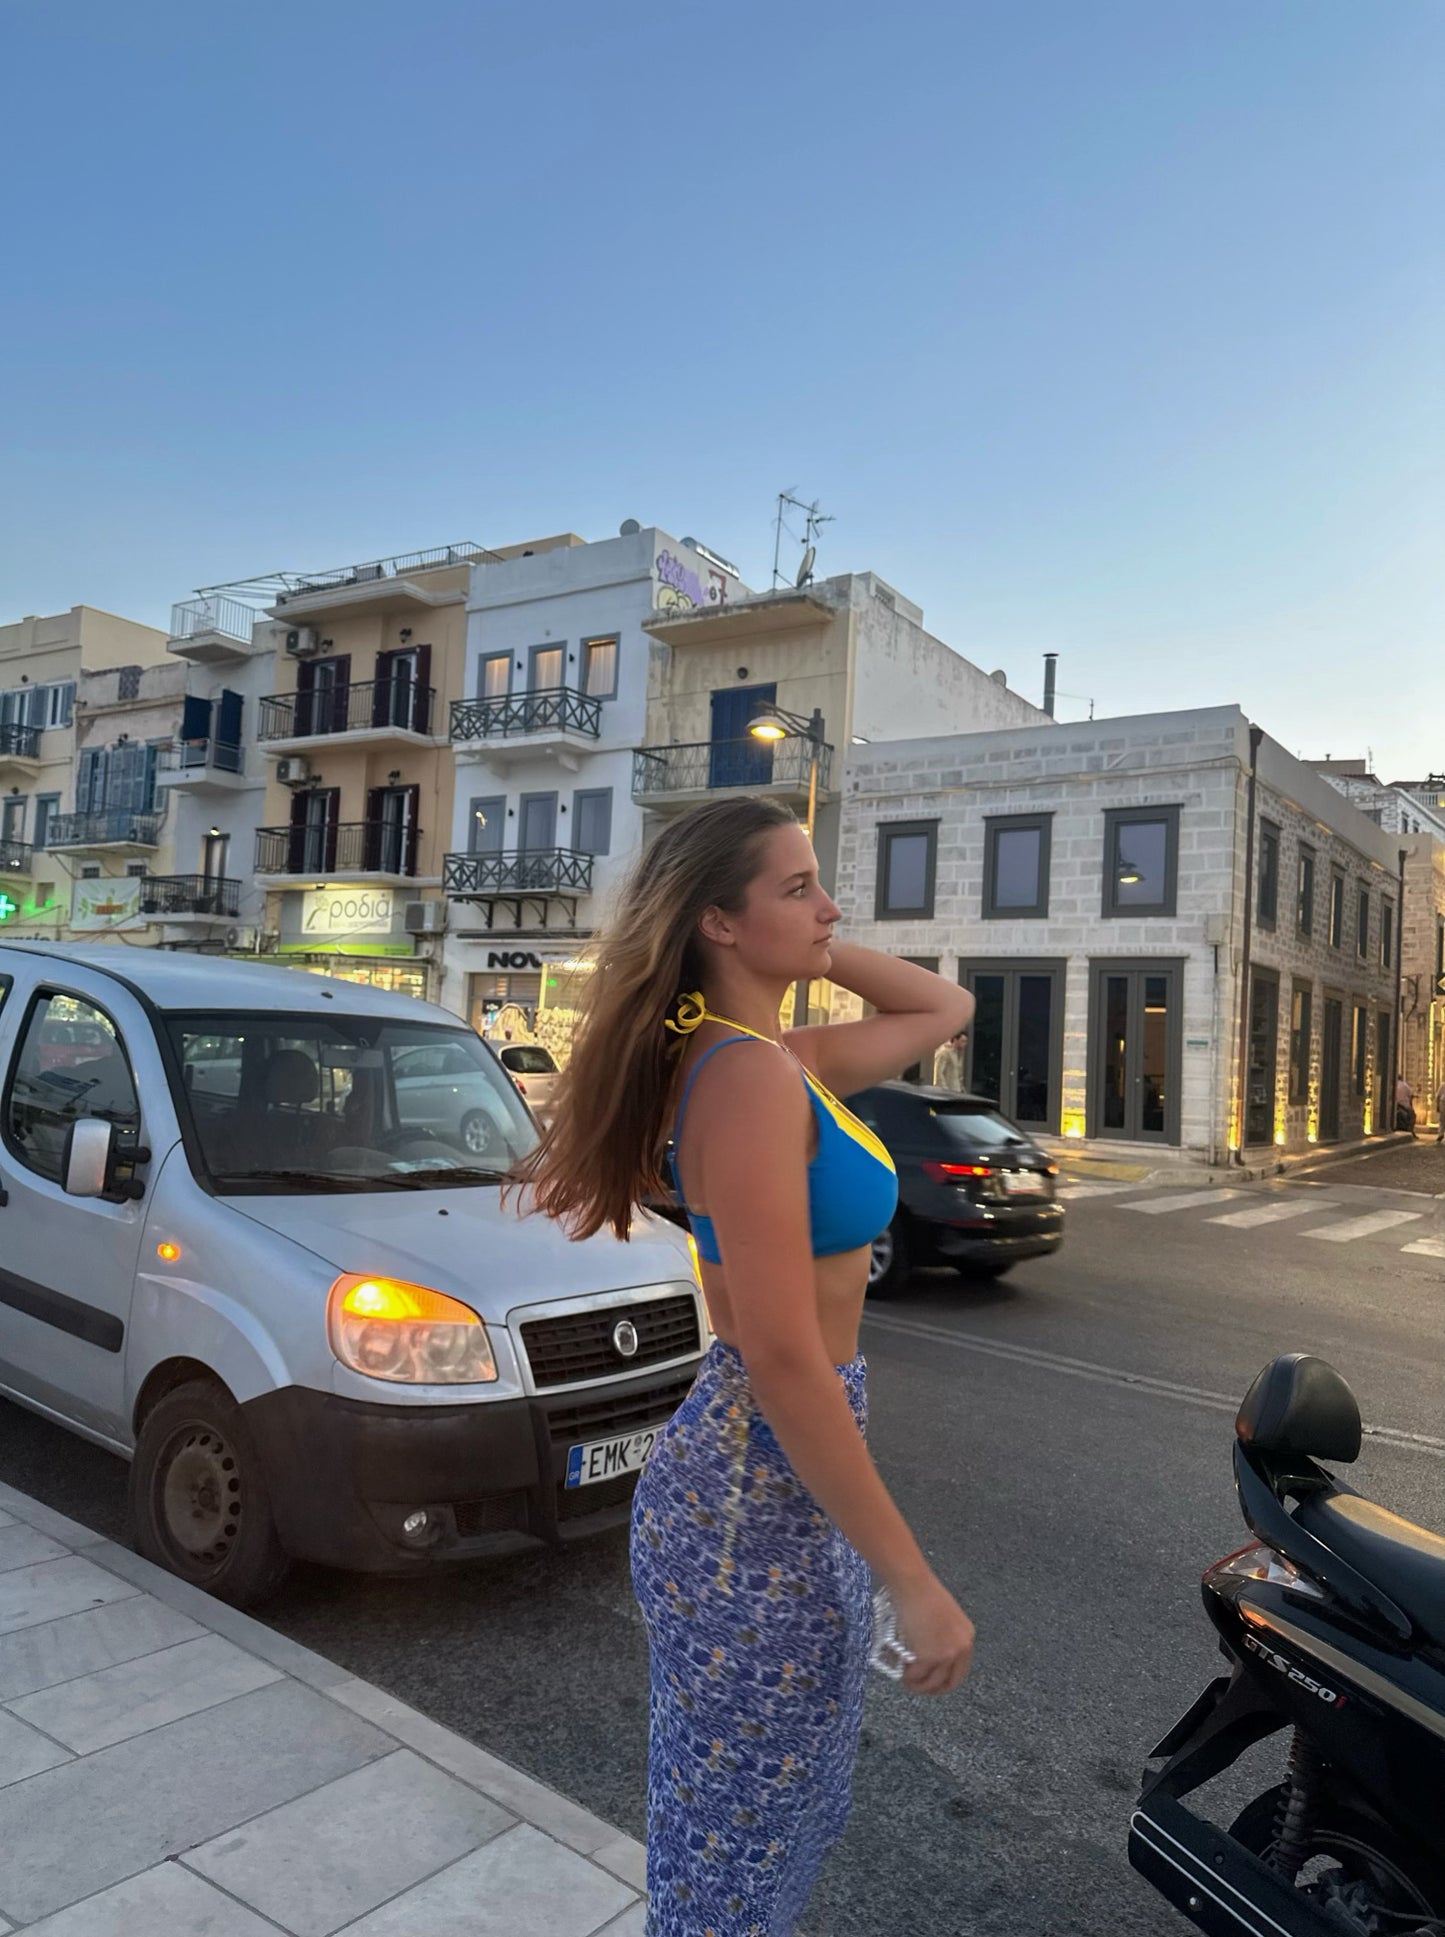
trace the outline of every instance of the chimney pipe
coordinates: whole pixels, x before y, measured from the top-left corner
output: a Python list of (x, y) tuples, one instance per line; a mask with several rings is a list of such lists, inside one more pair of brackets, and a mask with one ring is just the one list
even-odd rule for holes
[(1055, 717), (1056, 668), (1058, 654), (1054, 652), (1045, 652), (1044, 657), (1044, 668), (1043, 710), (1048, 717)]

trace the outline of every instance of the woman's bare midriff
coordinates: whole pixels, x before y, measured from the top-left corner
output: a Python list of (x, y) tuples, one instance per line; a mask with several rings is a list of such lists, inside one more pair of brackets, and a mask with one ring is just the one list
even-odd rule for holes
[[(857, 1355), (859, 1329), (865, 1298), (871, 1247), (812, 1260), (819, 1325), (826, 1350), (833, 1365), (845, 1365)], [(702, 1284), (710, 1321), (719, 1339), (740, 1350), (723, 1269), (701, 1261)]]

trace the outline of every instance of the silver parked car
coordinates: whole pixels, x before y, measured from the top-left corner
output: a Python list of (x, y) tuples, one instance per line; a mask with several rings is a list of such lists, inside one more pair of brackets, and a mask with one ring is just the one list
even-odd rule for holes
[(554, 1093), (561, 1073), (550, 1051), (541, 1045), (507, 1044), (498, 1051), (503, 1066), (507, 1069), (535, 1115), (545, 1123), (550, 1120)]
[(536, 1145), (537, 1127), (490, 1048), (452, 1015), (425, 1003), (291, 970), (108, 946), (0, 942), (0, 1393), (127, 1457), (135, 1542), (144, 1554), (224, 1599), (253, 1603), (275, 1587), (293, 1555), (348, 1568), (403, 1572), (623, 1525), (642, 1458), (688, 1388), (709, 1333), (683, 1236), (643, 1213), (626, 1245), (605, 1234), (576, 1244), (547, 1220), (501, 1203), (502, 1171)]

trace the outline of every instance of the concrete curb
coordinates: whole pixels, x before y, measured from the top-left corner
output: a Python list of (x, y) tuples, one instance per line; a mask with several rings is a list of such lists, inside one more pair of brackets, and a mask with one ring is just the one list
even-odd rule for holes
[[(635, 1893), (645, 1892), (645, 1847), (611, 1824), (332, 1661), (275, 1632), (250, 1615), (218, 1601), (148, 1561), (0, 1481), (0, 1511), (65, 1548), (88, 1563), (115, 1576), (345, 1710), (489, 1800), (513, 1820), (532, 1827)], [(640, 1906), (626, 1907), (614, 1925), (619, 1933), (641, 1931)]]

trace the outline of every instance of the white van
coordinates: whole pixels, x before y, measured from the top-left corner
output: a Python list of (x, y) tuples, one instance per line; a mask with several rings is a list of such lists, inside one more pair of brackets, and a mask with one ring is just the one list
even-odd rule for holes
[(626, 1245), (604, 1235), (574, 1245), (549, 1221), (500, 1204), (502, 1171), (536, 1144), (537, 1127), (490, 1048), (443, 1009), (292, 970), (114, 946), (0, 943), (0, 1393), (130, 1459), (133, 1532), (139, 1551), (226, 1600), (250, 1605), (275, 1588), (292, 1557), (372, 1571), (401, 1571), (599, 1532), (625, 1521), (641, 1459), (687, 1390), (709, 1335), (684, 1236), (642, 1213)]

